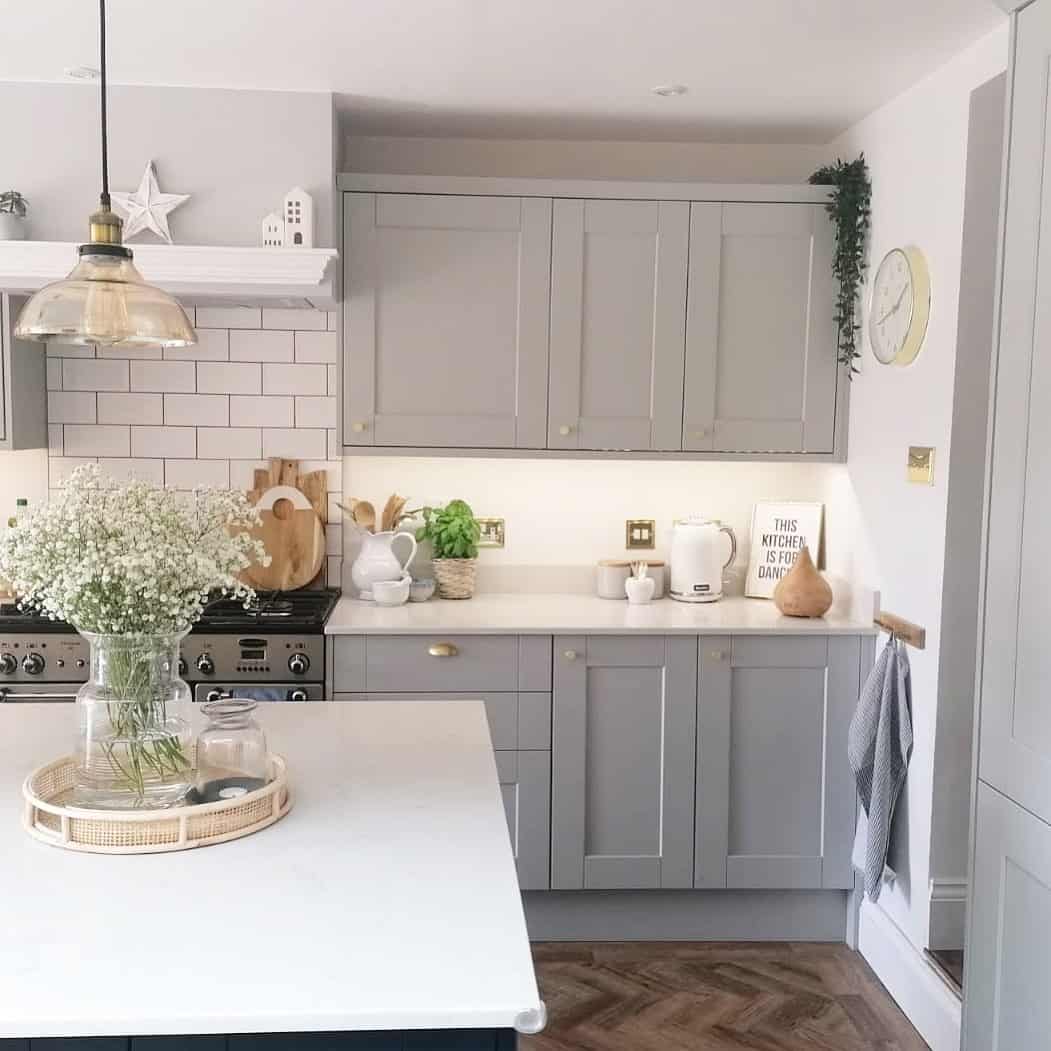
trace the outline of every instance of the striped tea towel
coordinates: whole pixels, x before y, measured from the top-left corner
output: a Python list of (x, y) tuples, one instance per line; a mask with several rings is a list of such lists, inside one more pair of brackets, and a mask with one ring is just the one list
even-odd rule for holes
[(904, 645), (892, 637), (884, 648), (864, 685), (848, 734), (848, 757), (855, 776), (858, 792), (867, 820), (867, 833), (864, 858), (865, 891), (872, 901), (878, 901), (884, 878), (893, 876), (886, 865), (894, 809), (905, 781), (913, 744), (911, 713), (911, 679), (908, 657)]

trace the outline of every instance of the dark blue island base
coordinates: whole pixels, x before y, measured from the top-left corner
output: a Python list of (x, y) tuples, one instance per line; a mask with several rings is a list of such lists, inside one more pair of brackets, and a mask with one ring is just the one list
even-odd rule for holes
[(515, 1051), (518, 1035), (512, 1030), (470, 1030), (437, 1030), (398, 1032), (344, 1032), (176, 1036), (0, 1039), (0, 1051)]

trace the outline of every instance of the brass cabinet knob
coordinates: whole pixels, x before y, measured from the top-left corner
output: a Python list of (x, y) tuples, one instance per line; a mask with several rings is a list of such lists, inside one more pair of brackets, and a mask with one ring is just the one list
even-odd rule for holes
[(356, 433), (360, 433), (364, 432), (367, 428), (367, 423), (361, 421), (357, 421), (352, 424), (352, 430)]
[(707, 433), (705, 429), (698, 429), (693, 432), (693, 436), (695, 440), (701, 440), (705, 438)]
[(719, 661), (723, 661), (727, 655), (725, 651), (721, 650), (714, 650), (709, 654), (713, 660)]
[(573, 425), (564, 424), (559, 427), (559, 434), (564, 437), (570, 435), (573, 430)]
[(429, 655), (440, 658), (453, 657), (457, 656), (459, 652), (457, 647), (453, 644), (449, 643), (434, 643), (428, 649)]
[(576, 650), (565, 650), (564, 653), (564, 658), (568, 661), (575, 661), (578, 655)]

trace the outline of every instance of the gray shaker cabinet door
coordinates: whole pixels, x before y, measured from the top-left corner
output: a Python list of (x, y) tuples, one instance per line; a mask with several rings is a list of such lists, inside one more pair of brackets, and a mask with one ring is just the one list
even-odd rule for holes
[(970, 937), (967, 943), (964, 1010), (964, 1051), (1012, 1051), (1047, 1047), (1051, 1028), (1051, 887), (1051, 827), (989, 786), (979, 781), (977, 799), (976, 848), (971, 899)]
[(860, 638), (859, 637), (701, 637), (700, 650), (695, 884), (705, 888), (852, 888), (854, 880), (850, 859), (855, 817), (855, 790), (846, 754), (847, 732), (858, 696), (860, 669)]
[(345, 296), (344, 305), (344, 443), (349, 446), (422, 446), (468, 448), (544, 448), (547, 417), (548, 318), (550, 291), (551, 201), (546, 199), (350, 193), (344, 195)]
[(823, 206), (806, 204), (692, 203), (691, 220), (684, 415), (682, 448), (689, 451), (799, 453), (834, 453), (838, 383), (842, 380), (837, 362), (837, 334), (833, 319), (835, 286), (831, 270), (834, 229)]
[(547, 890), (550, 885), (550, 800), (551, 752), (538, 750), (495, 752), (497, 769), (513, 852), (515, 857), (520, 888), (524, 890)]
[(980, 778), (1051, 824), (1051, 648), (1047, 643), (1047, 626), (1051, 613), (1051, 566), (1047, 559), (1047, 523), (1051, 515), (1051, 181), (1046, 177), (1051, 160), (1051, 138), (1048, 133), (1048, 71), (1051, 64), (1051, 5), (1044, 0), (1019, 12), (1014, 61), (998, 354), (987, 531), (987, 564), (981, 676)]
[(555, 200), (553, 218), (548, 447), (555, 449), (680, 450), (681, 434), (689, 216), (689, 203), (668, 201)]
[(560, 636), (555, 639), (554, 668), (552, 782), (552, 888), (561, 889), (685, 888), (692, 886), (696, 700), (696, 641), (695, 637), (611, 636)]

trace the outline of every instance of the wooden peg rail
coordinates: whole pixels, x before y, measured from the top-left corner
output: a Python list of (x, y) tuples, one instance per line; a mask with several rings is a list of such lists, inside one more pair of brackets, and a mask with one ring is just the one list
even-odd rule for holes
[(926, 629), (893, 614), (881, 611), (874, 619), (875, 624), (888, 631), (896, 638), (913, 647), (921, 650), (925, 649)]

